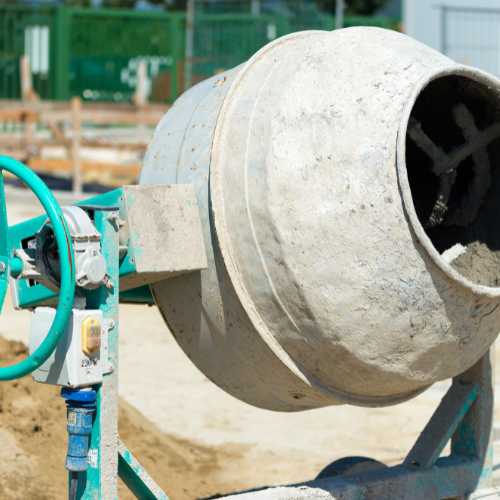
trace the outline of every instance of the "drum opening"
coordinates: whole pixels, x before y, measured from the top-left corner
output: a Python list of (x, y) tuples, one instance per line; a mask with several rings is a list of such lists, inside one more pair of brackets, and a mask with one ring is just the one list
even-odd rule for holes
[(406, 132), (406, 165), (408, 180), (416, 214), (425, 232), (445, 262), (449, 264), (461, 275), (475, 284), (491, 287), (500, 287), (500, 102), (496, 88), (466, 76), (453, 74), (435, 78), (420, 92), (411, 110)]

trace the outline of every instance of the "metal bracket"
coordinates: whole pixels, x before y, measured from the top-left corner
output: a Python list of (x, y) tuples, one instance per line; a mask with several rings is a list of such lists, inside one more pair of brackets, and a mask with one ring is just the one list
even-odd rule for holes
[[(257, 491), (231, 495), (231, 500), (383, 500), (399, 498), (418, 500), (454, 499), (458, 500), (487, 498), (500, 495), (500, 489), (492, 488), (492, 466), (493, 396), (493, 348), (474, 366), (456, 378), (403, 464), (397, 466), (331, 477), (290, 486), (275, 487)], [(438, 457), (451, 437), (452, 443), (452, 453), (446, 457)]]
[[(105, 213), (108, 221), (119, 233), (119, 276), (105, 283), (111, 285), (120, 281), (120, 302), (155, 304), (148, 285), (152, 283), (194, 271), (206, 268), (207, 262), (202, 230), (195, 191), (192, 185), (142, 185), (138, 186), (126, 186), (108, 193), (103, 194), (77, 205), (88, 213), (95, 225), (99, 213)], [(57, 303), (57, 287), (52, 286), (52, 290), (40, 284), (39, 271), (31, 282), (10, 280), (15, 308), (32, 308), (42, 305), (51, 306)], [(11, 227), (9, 231), (15, 249), (27, 252), (26, 245), (29, 240), (33, 239), (46, 220), (44, 215)]]
[(446, 445), (454, 433), (474, 401), (478, 393), (479, 384), (477, 382), (464, 385), (458, 382), (453, 384), (442, 400), (440, 404), (418, 439), (414, 446), (404, 461), (403, 465), (409, 467), (424, 468), (434, 466)]
[(119, 226), (108, 218), (108, 211), (95, 210), (96, 229), (102, 234), (102, 252), (108, 265), (108, 271), (112, 280), (116, 283), (115, 287), (109, 288), (102, 286), (95, 290), (87, 290), (87, 307), (101, 310), (103, 314), (103, 324), (106, 330), (101, 348), (106, 351), (109, 363), (107, 373), (103, 374), (102, 384), (92, 387), (97, 393), (97, 404), (93, 419), (89, 451), (89, 463), (86, 473), (79, 473), (76, 499), (81, 500), (117, 500), (118, 474), (139, 500), (168, 500), (168, 498), (160, 489), (121, 442), (118, 437), (118, 361), (119, 277)]
[(169, 500), (167, 496), (147, 473), (137, 460), (120, 440), (118, 447), (119, 458), (118, 467), (118, 475), (138, 500)]

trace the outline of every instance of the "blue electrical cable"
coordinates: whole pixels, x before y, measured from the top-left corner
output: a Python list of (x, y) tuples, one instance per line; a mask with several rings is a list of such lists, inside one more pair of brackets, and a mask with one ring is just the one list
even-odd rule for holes
[(73, 389), (62, 387), (60, 396), (66, 399), (68, 424), (67, 429), (69, 434), (68, 445), (65, 467), (71, 473), (70, 500), (75, 500), (78, 482), (78, 473), (87, 470), (89, 447), (89, 439), (92, 428), (92, 419), (96, 406), (96, 391), (89, 388), (81, 389)]

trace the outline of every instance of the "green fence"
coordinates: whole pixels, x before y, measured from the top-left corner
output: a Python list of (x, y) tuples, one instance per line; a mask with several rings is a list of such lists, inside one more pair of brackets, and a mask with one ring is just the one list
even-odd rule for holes
[[(24, 54), (30, 57), (34, 88), (43, 99), (66, 100), (77, 94), (86, 100), (129, 102), (136, 88), (136, 69), (140, 61), (147, 62), (150, 100), (154, 102), (172, 102), (182, 93), (184, 86), (185, 14), (135, 11), (116, 9), (97, 9), (3, 5), (0, 9), (0, 99), (20, 99), (20, 82), (19, 61)], [(257, 15), (237, 13), (203, 13), (196, 16), (194, 40), (193, 83), (240, 64), (271, 40), (289, 33), (306, 29), (334, 29), (335, 19), (327, 16), (315, 16), (313, 21), (269, 14)], [(386, 18), (346, 17), (345, 26), (371, 25), (395, 29), (395, 22)]]
[(56, 94), (54, 73), (48, 69), (55, 68), (58, 61), (56, 56), (57, 48), (54, 37), (46, 36), (55, 32), (56, 22), (56, 11), (52, 9), (43, 9), (21, 8), (14, 6), (0, 6), (0, 97), (16, 99), (20, 97), (21, 90), (20, 85), (20, 69), (19, 60), (29, 49), (31, 35), (35, 35), (38, 43), (42, 45), (43, 53), (42, 58), (38, 57), (34, 60), (35, 66), (33, 73), (33, 80), (34, 86), (41, 95), (49, 97)]
[(130, 100), (136, 85), (136, 70), (138, 62), (143, 60), (147, 63), (150, 86), (150, 97), (152, 101), (162, 102), (175, 100), (179, 93), (179, 67), (184, 47), (184, 14), (163, 14), (116, 10), (66, 9), (69, 29), (68, 40), (69, 53), (67, 58), (69, 62), (68, 75), (69, 82), (68, 91), (71, 95), (81, 95), (87, 98), (103, 100)]

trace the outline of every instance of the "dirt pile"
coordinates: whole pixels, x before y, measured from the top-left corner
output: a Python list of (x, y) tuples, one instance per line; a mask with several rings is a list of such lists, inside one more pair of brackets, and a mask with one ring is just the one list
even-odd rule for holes
[[(0, 498), (4, 500), (50, 500), (67, 498), (67, 473), (64, 467), (67, 446), (66, 415), (64, 401), (59, 395), (59, 387), (35, 383), (28, 376), (16, 381), (0, 383)], [(237, 453), (228, 449), (203, 447), (161, 432), (125, 401), (120, 400), (119, 419), (119, 431), (121, 439), (149, 473), (172, 500), (183, 500), (206, 497), (220, 493), (226, 493), (239, 487), (233, 482), (230, 486), (225, 480), (218, 480), (219, 463), (239, 458)], [(20, 362), (28, 355), (28, 348), (20, 342), (6, 340), (0, 336), (0, 367)], [(127, 500), (135, 498), (120, 480), (119, 493), (120, 500)]]

